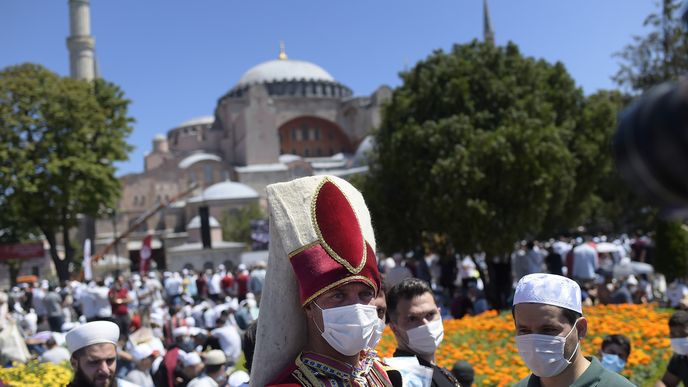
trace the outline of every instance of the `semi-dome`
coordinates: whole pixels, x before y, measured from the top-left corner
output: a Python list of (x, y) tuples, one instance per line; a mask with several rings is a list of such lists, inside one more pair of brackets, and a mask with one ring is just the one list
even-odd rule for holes
[(183, 122), (176, 127), (182, 127), (199, 125), (204, 124), (212, 124), (216, 118), (212, 115), (208, 115), (206, 116), (202, 116), (193, 118), (189, 120)]
[(247, 185), (236, 182), (228, 181), (217, 183), (210, 186), (203, 191), (203, 194), (190, 199), (189, 202), (213, 201), (228, 200), (258, 199), (259, 195), (256, 191)]
[(314, 81), (335, 82), (335, 80), (328, 72), (318, 65), (305, 61), (286, 59), (278, 59), (269, 61), (256, 65), (243, 74), (237, 84), (238, 87), (243, 86), (280, 81), (299, 80)]
[(190, 155), (181, 160), (177, 166), (181, 169), (186, 169), (196, 163), (203, 161), (213, 161), (220, 162), (223, 160), (219, 156), (203, 152), (199, 152)]

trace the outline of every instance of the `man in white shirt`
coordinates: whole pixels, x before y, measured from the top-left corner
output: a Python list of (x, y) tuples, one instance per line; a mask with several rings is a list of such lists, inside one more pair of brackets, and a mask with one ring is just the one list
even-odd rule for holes
[(225, 320), (222, 318), (218, 318), (216, 322), (216, 328), (210, 332), (210, 335), (218, 339), (220, 345), (229, 362), (235, 363), (241, 354), (241, 338), (236, 327), (232, 325), (227, 325)]
[(112, 314), (112, 308), (110, 303), (109, 294), (110, 289), (107, 287), (102, 279), (97, 279), (95, 287), (90, 287), (86, 290), (92, 298), (93, 302), (93, 307), (96, 312), (94, 317), (90, 319), (87, 316), (87, 321), (102, 320), (111, 318)]
[(180, 303), (180, 298), (182, 294), (183, 290), (182, 285), (182, 279), (178, 272), (174, 272), (164, 281), (164, 285), (167, 298), (169, 304), (176, 304)]
[(217, 387), (221, 385), (225, 385), (226, 379), (226, 368), (225, 364), (227, 360), (224, 353), (219, 350), (212, 350), (207, 353), (204, 360), (205, 368), (202, 375), (192, 380), (188, 385), (188, 387)]
[(153, 380), (150, 371), (154, 358), (154, 350), (149, 344), (141, 344), (136, 346), (132, 352), (133, 360), (136, 364), (135, 368), (128, 373), (125, 379), (141, 387), (154, 387)]
[(87, 321), (92, 321), (97, 318), (98, 310), (95, 301), (95, 296), (89, 291), (95, 288), (95, 283), (91, 282), (87, 287), (83, 287), (79, 290), (78, 297), (79, 303), (81, 307), (81, 311), (83, 316), (85, 317)]
[(221, 294), (221, 280), (224, 275), (221, 271), (223, 267), (221, 264), (216, 271), (212, 275), (208, 275), (208, 294), (210, 298), (214, 301), (219, 301)]
[(69, 351), (65, 348), (57, 345), (56, 340), (51, 336), (46, 342), (46, 347), (49, 349), (39, 357), (39, 362), (44, 363), (49, 362), (55, 364), (61, 364), (66, 361), (70, 361), (69, 360), (71, 356)]
[(582, 285), (595, 279), (597, 270), (599, 266), (599, 261), (597, 252), (594, 247), (587, 242), (586, 242), (573, 249), (573, 255), (572, 278)]

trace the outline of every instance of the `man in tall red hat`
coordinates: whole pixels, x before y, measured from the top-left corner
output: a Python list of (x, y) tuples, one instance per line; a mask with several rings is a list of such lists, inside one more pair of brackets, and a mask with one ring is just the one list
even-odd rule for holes
[(251, 386), (320, 386), (341, 385), (364, 386), (388, 386), (401, 385), (400, 375), (378, 361), (374, 348), (380, 337), (385, 322), (378, 318), (377, 309), (373, 302), (380, 289), (380, 277), (375, 256), (375, 242), (369, 214), (361, 194), (346, 181), (332, 176), (315, 176), (267, 186), (271, 236), (269, 258), (253, 363), (262, 372), (251, 374)]

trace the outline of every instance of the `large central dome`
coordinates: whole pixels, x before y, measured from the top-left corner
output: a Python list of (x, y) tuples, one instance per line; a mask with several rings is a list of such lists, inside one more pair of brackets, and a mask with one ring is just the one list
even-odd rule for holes
[(335, 80), (326, 70), (315, 64), (305, 61), (286, 59), (279, 59), (269, 61), (256, 65), (243, 74), (237, 84), (238, 87), (279, 81), (298, 81), (296, 80), (335, 82)]

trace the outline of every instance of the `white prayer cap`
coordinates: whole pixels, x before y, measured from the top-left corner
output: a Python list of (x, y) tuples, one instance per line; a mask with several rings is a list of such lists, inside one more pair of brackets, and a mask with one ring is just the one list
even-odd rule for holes
[(239, 270), (237, 271), (242, 271), (247, 270), (247, 268), (245, 264), (241, 263), (242, 264), (239, 264), (237, 268)]
[(185, 353), (181, 355), (181, 361), (183, 366), (186, 367), (195, 365), (203, 363), (199, 355), (195, 352), (188, 352), (190, 353)]
[(64, 323), (63, 323), (60, 329), (61, 329), (61, 332), (68, 332), (80, 324), (76, 322), (66, 322)]
[(543, 273), (536, 273), (527, 275), (521, 278), (516, 286), (513, 305), (525, 303), (536, 303), (556, 306), (568, 309), (582, 314), (581, 290), (578, 284), (574, 281), (563, 276)]
[(190, 335), (190, 332), (189, 327), (185, 326), (182, 326), (175, 328), (172, 333), (174, 338), (181, 336), (186, 336)]
[(90, 322), (73, 329), (67, 333), (65, 338), (68, 350), (72, 353), (80, 349), (91, 345), (103, 343), (111, 343), (115, 346), (119, 338), (120, 332), (119, 327), (115, 323), (108, 321), (93, 321), (95, 322)]
[(140, 344), (135, 347), (131, 354), (135, 362), (139, 362), (149, 357), (154, 354), (154, 350), (150, 345), (143, 343), (145, 344)]
[(242, 370), (238, 370), (234, 372), (233, 372), (228, 379), (228, 383), (229, 387), (239, 387), (249, 382), (249, 374)]
[(226, 363), (227, 359), (224, 352), (221, 350), (212, 350), (206, 353), (204, 364), (207, 365), (221, 365)]
[(61, 333), (56, 332), (52, 332), (52, 337), (55, 341), (58, 346), (64, 346), (65, 344), (65, 335)]
[(196, 336), (200, 334), (204, 334), (207, 335), (208, 333), (208, 331), (207, 330), (196, 327), (190, 327), (189, 330), (190, 335), (192, 336)]
[(163, 314), (159, 313), (151, 313), (150, 316), (151, 322), (156, 324), (157, 325), (161, 326), (164, 325), (164, 318)]
[(639, 282), (635, 276), (631, 274), (631, 276), (630, 274), (626, 280), (626, 283), (629, 285), (638, 285)]

